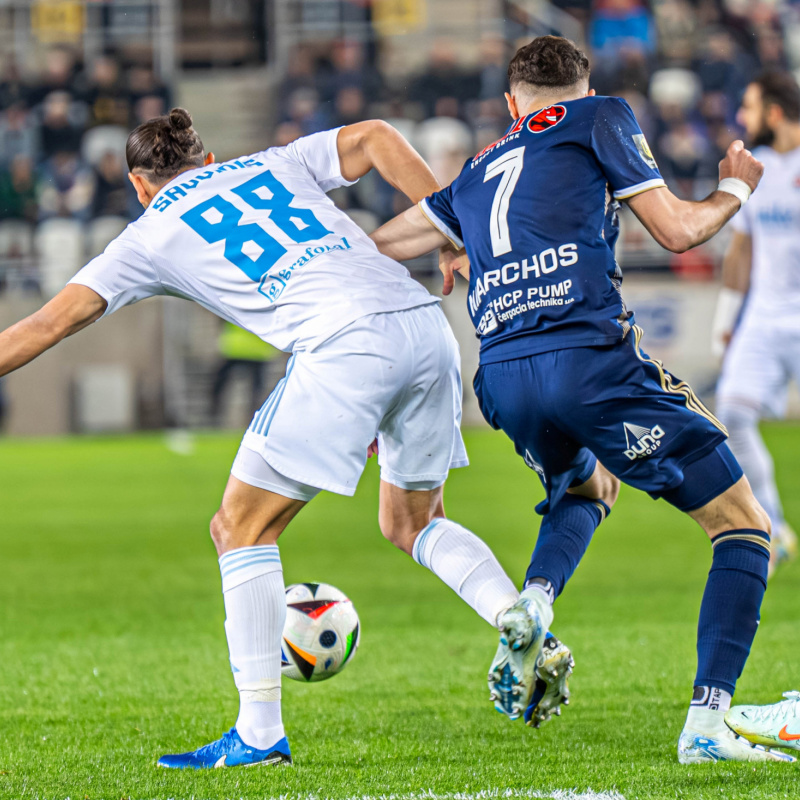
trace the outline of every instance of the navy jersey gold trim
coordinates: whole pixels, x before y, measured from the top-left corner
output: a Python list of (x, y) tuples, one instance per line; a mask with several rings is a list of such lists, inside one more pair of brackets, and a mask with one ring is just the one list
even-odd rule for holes
[(771, 552), (771, 541), (769, 536), (764, 532), (753, 529), (739, 529), (721, 533), (712, 538), (712, 548), (715, 548), (724, 542), (737, 540), (740, 541), (745, 541), (756, 544), (764, 548), (767, 552)]
[(664, 391), (671, 394), (684, 396), (687, 408), (701, 415), (727, 436), (727, 429), (703, 403), (696, 395), (689, 384), (684, 381), (675, 379), (664, 367), (661, 361), (650, 357), (641, 350), (640, 343), (644, 332), (637, 324), (633, 328), (635, 338), (634, 348), (638, 358), (642, 361), (655, 366), (659, 373), (661, 386)]

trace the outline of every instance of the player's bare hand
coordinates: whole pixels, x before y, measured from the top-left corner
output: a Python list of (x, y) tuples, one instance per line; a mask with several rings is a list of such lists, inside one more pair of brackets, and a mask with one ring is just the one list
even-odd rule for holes
[(368, 446), (367, 455), (368, 460), (374, 455), (378, 455), (378, 444), (377, 438)]
[(755, 190), (763, 174), (764, 165), (754, 157), (750, 151), (745, 148), (742, 140), (735, 140), (730, 145), (725, 156), (719, 165), (719, 174), (720, 180), (731, 177), (740, 179), (747, 183), (751, 190)]
[(469, 281), (469, 260), (464, 249), (458, 251), (449, 244), (439, 249), (439, 267), (443, 277), (443, 293), (445, 296), (450, 294), (454, 287), (455, 280), (454, 276), (457, 271), (460, 275)]
[(725, 355), (732, 339), (732, 334), (729, 332), (723, 332), (716, 335), (712, 334), (711, 350), (713, 357), (721, 361)]

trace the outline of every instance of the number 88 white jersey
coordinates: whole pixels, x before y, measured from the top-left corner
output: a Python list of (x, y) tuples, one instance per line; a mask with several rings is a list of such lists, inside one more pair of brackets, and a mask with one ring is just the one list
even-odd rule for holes
[(108, 302), (106, 314), (150, 296), (165, 294), (191, 299), (285, 351), (313, 347), (351, 322), (369, 314), (406, 309), (439, 301), (414, 280), (403, 266), (381, 254), (364, 232), (331, 202), (324, 192), (350, 184), (341, 175), (337, 146), (338, 129), (307, 136), (283, 148), (274, 148), (246, 157), (181, 173), (162, 188), (145, 213), (70, 281), (93, 289)]

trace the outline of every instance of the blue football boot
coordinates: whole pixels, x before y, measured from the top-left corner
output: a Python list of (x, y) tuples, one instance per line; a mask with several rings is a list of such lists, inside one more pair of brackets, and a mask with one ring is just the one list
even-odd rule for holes
[(157, 761), (157, 766), (175, 769), (207, 769), (240, 766), (253, 766), (292, 763), (289, 745), (285, 737), (269, 749), (261, 750), (251, 747), (244, 743), (234, 727), (219, 739), (194, 751), (181, 754), (164, 755)]

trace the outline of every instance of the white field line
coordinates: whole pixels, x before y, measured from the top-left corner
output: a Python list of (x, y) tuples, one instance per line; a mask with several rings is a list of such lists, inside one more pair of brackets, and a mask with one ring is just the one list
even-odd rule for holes
[(355, 795), (343, 798), (338, 798), (321, 795), (296, 795), (288, 794), (268, 799), (271, 800), (516, 800), (625, 800), (624, 796), (616, 791), (602, 792), (567, 790), (541, 791), (530, 789), (493, 789), (475, 792), (437, 793), (431, 790), (424, 790), (416, 793), (376, 795)]
[[(416, 793), (373, 795), (354, 795), (342, 798), (325, 795), (304, 795), (286, 794), (264, 800), (516, 800), (625, 800), (624, 796), (616, 791), (602, 792), (567, 790), (540, 791), (529, 789), (491, 789), (475, 792), (437, 793), (431, 790), (424, 790)], [(190, 800), (199, 800), (194, 794)], [(167, 800), (180, 800), (176, 796)], [(72, 800), (69, 796), (63, 800)]]

